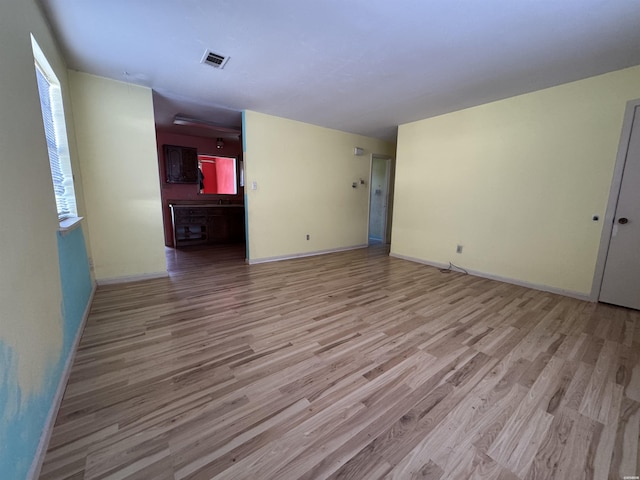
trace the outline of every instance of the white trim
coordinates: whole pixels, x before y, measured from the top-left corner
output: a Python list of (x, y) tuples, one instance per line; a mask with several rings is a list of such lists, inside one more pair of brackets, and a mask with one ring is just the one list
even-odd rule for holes
[[(590, 296), (586, 294), (574, 291), (562, 289), (545, 285), (532, 283), (524, 281), (478, 271), (472, 270), (465, 268), (466, 271), (471, 275), (479, 277), (533, 289), (587, 301), (591, 301)], [(417, 258), (394, 253), (390, 253), (389, 256), (438, 268), (449, 268), (449, 264), (429, 261)]]
[(138, 275), (135, 275), (109, 278), (96, 280), (98, 285), (108, 285), (134, 282), (153, 279), (169, 277), (169, 273), (165, 271), (166, 272), (161, 272)]
[(60, 378), (56, 393), (47, 416), (40, 440), (27, 475), (27, 479), (34, 480), (38, 478), (40, 473), (58, 413), (66, 388), (76, 354), (91, 308), (97, 285), (94, 283), (79, 327), (75, 337)]
[(620, 192), (626, 159), (631, 137), (634, 116), (636, 108), (640, 108), (640, 99), (628, 101), (626, 106), (623, 123), (611, 185), (602, 227), (601, 237), (592, 284), (592, 288), (590, 296), (591, 301), (598, 301), (602, 285), (607, 255), (611, 239), (618, 199)]
[(324, 250), (295, 254), (254, 259), (249, 259), (248, 262), (250, 265), (255, 264), (265, 263), (307, 257), (327, 254), (340, 252), (358, 249), (366, 248), (369, 246), (366, 244), (361, 244), (352, 246), (333, 249)]

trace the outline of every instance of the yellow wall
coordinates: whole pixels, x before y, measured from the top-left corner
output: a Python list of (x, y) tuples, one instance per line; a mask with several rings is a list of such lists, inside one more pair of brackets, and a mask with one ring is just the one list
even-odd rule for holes
[(150, 89), (78, 72), (70, 71), (73, 112), (75, 116), (77, 141), (81, 164), (95, 276), (97, 281), (166, 273), (161, 205), (157, 161), (152, 93)]
[[(454, 263), (474, 271), (583, 295), (590, 293), (604, 215), (627, 101), (640, 97), (640, 67), (635, 67), (401, 126), (398, 139), (394, 213), (391, 253), (433, 263)], [(456, 254), (456, 244), (463, 244), (463, 254)], [(594, 214), (600, 215), (600, 223), (591, 221)]]
[[(388, 142), (249, 111), (244, 115), (245, 143), (245, 160), (249, 246), (250, 261), (358, 246), (367, 243), (369, 184), (371, 153), (394, 155), (394, 145)], [(364, 156), (354, 156), (355, 146), (365, 148)], [(363, 178), (367, 183), (354, 189), (351, 184)], [(251, 190), (251, 184), (257, 181), (257, 190)], [(311, 240), (305, 240), (308, 233)]]
[[(32, 33), (60, 83), (66, 119), (66, 128), (72, 165), (75, 175), (75, 190), (79, 215), (86, 215), (72, 118), (66, 65), (39, 7), (31, 0), (5, 0), (0, 3), (0, 134), (0, 243), (3, 251), (0, 257), (0, 469), (2, 478), (24, 478), (32, 463), (71, 345), (77, 331), (77, 324), (70, 326), (70, 313), (62, 309), (64, 285), (60, 274), (72, 269), (89, 277), (88, 269), (67, 260), (86, 260), (81, 227), (66, 235), (58, 235), (59, 227), (36, 79), (31, 38)], [(80, 240), (80, 248), (71, 252), (69, 239)], [(87, 299), (83, 298), (76, 302), (81, 315)], [(73, 254), (63, 260), (59, 255), (60, 251)], [(87, 287), (92, 287), (90, 277)]]
[[(62, 342), (61, 292), (56, 235), (58, 225), (56, 208), (35, 74), (30, 32), (32, 32), (62, 84), (63, 96), (67, 100), (66, 67), (39, 11), (32, 1), (1, 2), (0, 9), (0, 113), (0, 163), (2, 170), (0, 177), (0, 240), (3, 252), (0, 256), (0, 352), (9, 349), (14, 357), (8, 364), (6, 358), (0, 359), (0, 379), (11, 384), (15, 381), (20, 390), (9, 391), (10, 410), (3, 414), (10, 415), (20, 406), (14, 402), (26, 402), (32, 395), (39, 394), (44, 386), (46, 367), (58, 359)], [(71, 141), (74, 127), (69, 123), (67, 130)]]

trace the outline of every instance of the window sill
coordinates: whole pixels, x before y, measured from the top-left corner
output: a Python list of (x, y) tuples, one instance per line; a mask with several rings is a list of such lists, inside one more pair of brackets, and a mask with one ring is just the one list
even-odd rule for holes
[(72, 231), (80, 226), (81, 221), (85, 217), (70, 217), (59, 222), (59, 226), (58, 231), (63, 235)]

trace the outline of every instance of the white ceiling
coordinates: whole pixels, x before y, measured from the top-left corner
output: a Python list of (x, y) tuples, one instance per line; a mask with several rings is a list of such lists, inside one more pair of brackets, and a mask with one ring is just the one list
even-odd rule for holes
[[(240, 125), (240, 111), (247, 109), (364, 135), (393, 139), (400, 124), (631, 66), (640, 64), (640, 0), (184, 0), (41, 0), (63, 48), (70, 68), (153, 88), (157, 125), (168, 125), (178, 113), (229, 126)], [(206, 48), (231, 57), (222, 71), (200, 63)]]

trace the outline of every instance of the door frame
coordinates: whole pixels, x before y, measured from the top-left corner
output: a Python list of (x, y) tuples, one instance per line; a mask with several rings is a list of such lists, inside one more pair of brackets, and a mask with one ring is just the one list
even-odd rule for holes
[[(611, 241), (618, 200), (621, 188), (622, 180), (627, 154), (631, 139), (634, 115), (636, 108), (640, 108), (640, 98), (627, 102), (625, 110), (623, 122), (613, 174), (607, 205), (604, 217), (600, 243), (595, 268), (590, 297), (591, 301), (596, 302), (599, 300), (603, 279), (607, 256)], [(640, 128), (640, 124), (635, 127)]]
[(367, 243), (369, 246), (369, 234), (371, 218), (371, 197), (373, 189), (373, 163), (374, 159), (378, 159), (387, 161), (385, 178), (386, 176), (386, 202), (382, 244), (390, 243), (389, 227), (390, 219), (391, 178), (393, 157), (387, 155), (377, 154), (373, 153), (370, 158), (369, 173), (369, 193), (368, 204), (367, 227)]

